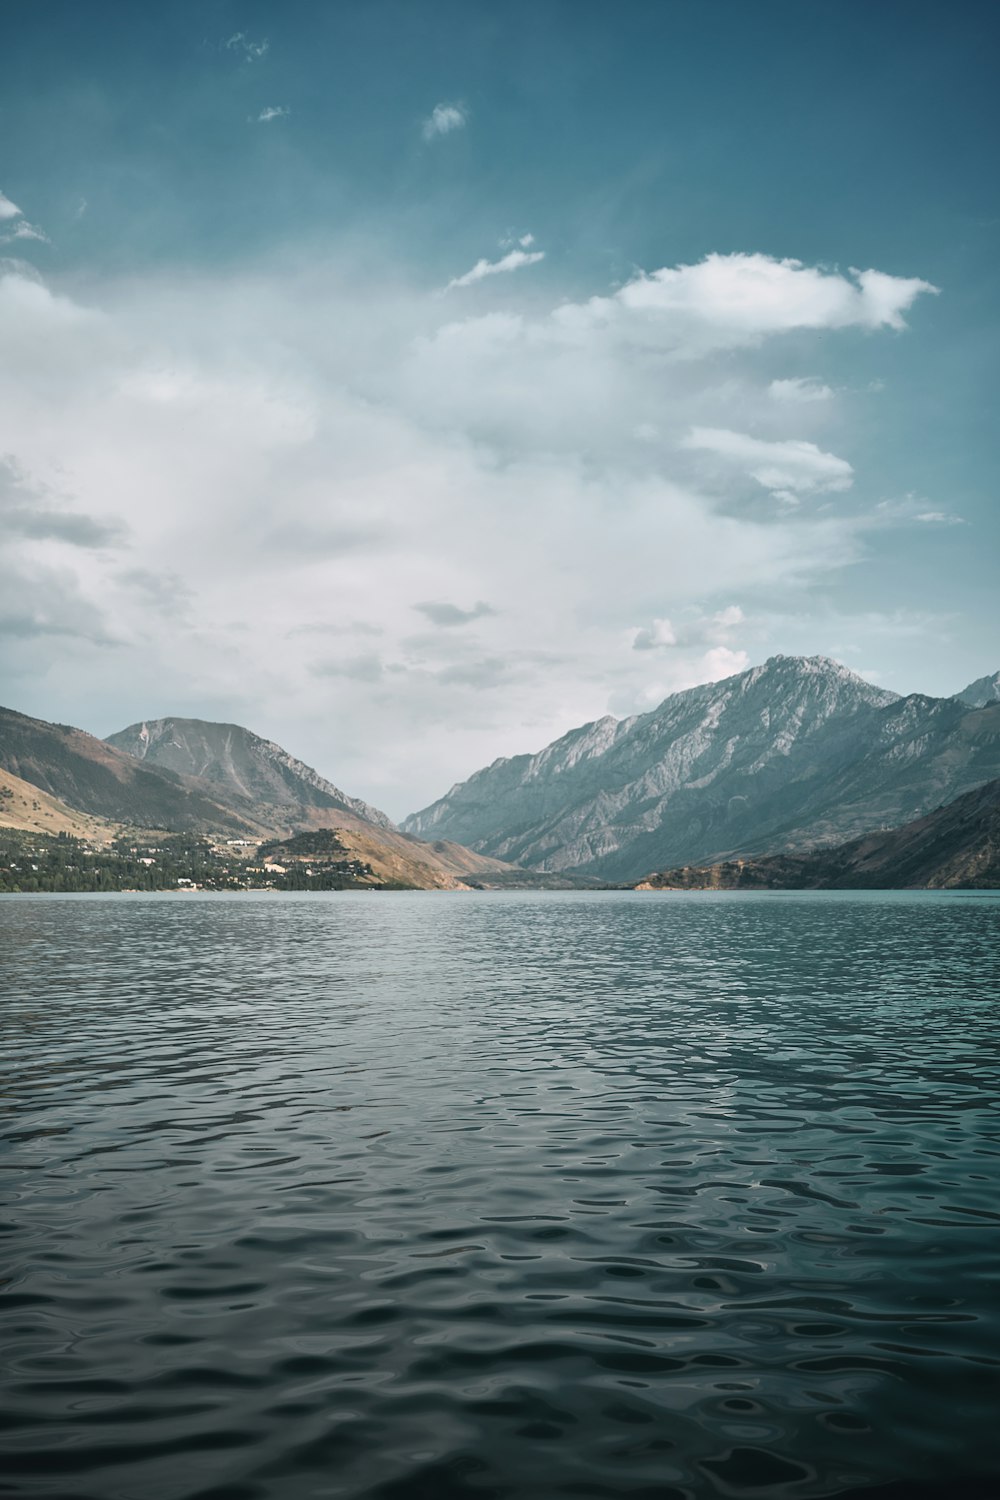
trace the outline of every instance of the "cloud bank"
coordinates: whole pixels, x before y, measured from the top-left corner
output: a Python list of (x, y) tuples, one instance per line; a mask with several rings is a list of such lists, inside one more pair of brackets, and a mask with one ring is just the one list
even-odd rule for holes
[[(842, 274), (744, 254), (644, 273), (608, 294), (530, 312), (520, 305), (460, 317), (461, 302), (372, 270), (339, 272), (303, 253), (297, 260), (176, 282), (166, 275), (109, 279), (81, 297), (13, 260), (0, 264), (0, 454), (8, 454), (0, 497), (0, 651), (11, 703), (108, 732), (140, 717), (174, 712), (241, 721), (281, 742), (342, 784), (401, 816), (495, 755), (537, 748), (575, 722), (649, 706), (669, 690), (738, 670), (766, 637), (764, 620), (861, 558), (883, 530), (930, 524), (946, 512), (925, 499), (906, 514), (877, 512), (849, 451), (835, 453), (821, 426), (841, 405), (836, 393), (811, 401), (774, 395), (775, 365), (789, 330), (822, 379), (823, 335), (895, 334), (928, 283), (875, 272)], [(517, 242), (507, 256), (541, 256)]]

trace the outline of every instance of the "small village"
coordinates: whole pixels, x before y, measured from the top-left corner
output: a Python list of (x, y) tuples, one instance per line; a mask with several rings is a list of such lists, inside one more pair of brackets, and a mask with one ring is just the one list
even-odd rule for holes
[(263, 845), (251, 840), (214, 841), (207, 837), (140, 830), (125, 831), (106, 844), (62, 833), (50, 835), (4, 828), (0, 832), (0, 893), (148, 892), (331, 891), (358, 888), (383, 888), (370, 866), (344, 850), (331, 829)]

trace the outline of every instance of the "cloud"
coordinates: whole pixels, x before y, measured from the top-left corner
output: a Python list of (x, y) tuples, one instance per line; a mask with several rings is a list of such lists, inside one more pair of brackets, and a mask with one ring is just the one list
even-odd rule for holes
[[(165, 710), (244, 721), (355, 792), (401, 816), (495, 756), (536, 748), (594, 716), (738, 667), (743, 646), (768, 642), (760, 602), (789, 611), (859, 560), (895, 546), (894, 521), (871, 507), (747, 505), (747, 486), (782, 477), (793, 499), (850, 481), (846, 461), (775, 429), (792, 411), (766, 393), (774, 365), (723, 311), (674, 314), (624, 307), (611, 292), (612, 318), (565, 318), (565, 303), (540, 312), (517, 302), (518, 279), (507, 277), (505, 308), (469, 316), (372, 255), (352, 261), (300, 251), (270, 262), (176, 276), (170, 269), (88, 278), (86, 296), (53, 290), (21, 263), (0, 262), (0, 452), (16, 452), (31, 493), (6, 497), (18, 529), (1, 527), (0, 611), (21, 634), (6, 655), (32, 711), (98, 728)], [(817, 360), (825, 341), (800, 328), (795, 358)], [(728, 338), (726, 359), (706, 358)], [(919, 499), (916, 515), (940, 508)]]
[(65, 637), (103, 648), (117, 643), (108, 631), (100, 609), (82, 595), (77, 581), (69, 570), (35, 568), (21, 572), (11, 570), (0, 562), (0, 659), (4, 656), (5, 636), (19, 643), (27, 640), (54, 637)]
[(250, 117), (252, 123), (268, 123), (272, 121), (290, 116), (291, 110), (286, 106), (266, 106), (256, 116)]
[(702, 661), (702, 668), (704, 675), (701, 680), (709, 682), (718, 681), (746, 670), (750, 663), (749, 654), (745, 651), (732, 649), (725, 646), (717, 646), (707, 651)]
[(435, 106), (430, 115), (423, 123), (422, 134), (425, 141), (429, 141), (465, 127), (468, 119), (468, 113), (464, 105), (457, 103), (440, 103)]
[(683, 620), (677, 624), (666, 618), (654, 618), (651, 626), (634, 630), (632, 650), (645, 651), (663, 648), (691, 647), (726, 643), (735, 628), (744, 623), (746, 618), (740, 606), (733, 604), (713, 613), (688, 612)]
[(493, 275), (508, 273), (539, 262), (545, 258), (545, 252), (534, 252), (517, 249), (510, 251), (500, 259), (494, 262), (481, 258), (469, 271), (447, 283), (445, 291), (467, 286)]
[(52, 506), (43, 487), (33, 485), (13, 461), (0, 458), (0, 532), (2, 543), (8, 546), (16, 539), (62, 542), (75, 547), (100, 548), (114, 545), (122, 539), (123, 527), (118, 521), (100, 521), (91, 516)]
[(0, 237), (0, 243), (9, 243), (20, 240), (31, 240), (46, 243), (51, 243), (49, 237), (37, 226), (31, 224), (24, 219), (17, 223), (12, 231)]
[(697, 427), (680, 442), (683, 448), (711, 452), (726, 463), (746, 472), (763, 487), (780, 492), (789, 492), (793, 498), (802, 493), (842, 491), (851, 487), (854, 476), (852, 466), (845, 460), (824, 451), (812, 442), (796, 439), (769, 441), (729, 430)]
[(224, 43), (225, 48), (240, 55), (249, 63), (260, 59), (269, 51), (270, 43), (268, 39), (264, 38), (259, 41), (253, 41), (243, 31), (232, 34)]
[(802, 329), (905, 328), (903, 316), (919, 295), (939, 290), (922, 279), (897, 277), (876, 271), (850, 271), (850, 278), (790, 259), (780, 260), (760, 254), (710, 254), (698, 264), (641, 272), (611, 296), (597, 296), (584, 303), (569, 303), (554, 315), (569, 333), (579, 333), (596, 327), (630, 329), (635, 337), (641, 327), (644, 342), (687, 353), (757, 344), (766, 337)]
[(485, 601), (479, 601), (470, 609), (463, 609), (451, 603), (430, 601), (416, 604), (413, 607), (424, 615), (433, 623), (439, 626), (448, 627), (463, 625), (482, 617), (496, 615), (497, 611)]
[(18, 241), (37, 241), (50, 244), (49, 238), (39, 226), (29, 223), (23, 216), (21, 209), (0, 191), (0, 224), (18, 220), (8, 232), (0, 236), (0, 244), (6, 244)]
[(773, 400), (798, 404), (804, 404), (832, 400), (836, 392), (828, 385), (823, 383), (816, 376), (803, 378), (773, 379), (768, 386), (768, 394)]
[(953, 513), (934, 508), (929, 501), (911, 493), (899, 499), (885, 500), (878, 503), (875, 510), (877, 520), (884, 523), (911, 522), (920, 524), (953, 526), (966, 524), (963, 517)]
[(672, 647), (678, 644), (677, 636), (669, 619), (665, 618), (655, 618), (650, 627), (637, 629), (634, 636), (632, 649), (637, 651), (644, 650), (651, 650), (663, 647)]

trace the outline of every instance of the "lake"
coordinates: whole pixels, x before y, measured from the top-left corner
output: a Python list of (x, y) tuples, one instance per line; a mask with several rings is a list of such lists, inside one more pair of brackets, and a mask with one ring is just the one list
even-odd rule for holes
[(0, 904), (0, 1018), (3, 1091), (0, 1495), (83, 1500), (304, 1500), (308, 1497), (451, 1500), (569, 1497), (959, 1497), (1000, 1492), (1000, 894), (352, 893), (318, 896), (6, 897)]

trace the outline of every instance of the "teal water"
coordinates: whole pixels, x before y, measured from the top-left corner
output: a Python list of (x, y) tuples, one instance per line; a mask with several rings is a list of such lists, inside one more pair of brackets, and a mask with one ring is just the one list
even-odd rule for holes
[(9, 897), (0, 903), (0, 1056), (2, 1068), (0, 1495), (85, 1500), (238, 1500), (652, 1497), (995, 1496), (1000, 1484), (1000, 894), (727, 895), (347, 893), (312, 897)]

